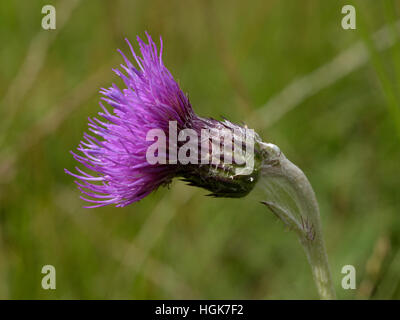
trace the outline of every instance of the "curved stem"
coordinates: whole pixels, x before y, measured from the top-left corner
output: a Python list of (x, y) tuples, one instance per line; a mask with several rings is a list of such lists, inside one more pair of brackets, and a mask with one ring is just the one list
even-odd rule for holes
[[(269, 158), (264, 162), (262, 174), (264, 186), (264, 190), (267, 191), (267, 201), (263, 202), (290, 228), (294, 230), (298, 235), (312, 269), (313, 276), (321, 299), (335, 299), (336, 297), (332, 280), (325, 246), (321, 226), (319, 209), (315, 194), (308, 180), (303, 172), (286, 158), (280, 151), (274, 159), (269, 152)], [(265, 144), (266, 150), (271, 151), (268, 144)]]

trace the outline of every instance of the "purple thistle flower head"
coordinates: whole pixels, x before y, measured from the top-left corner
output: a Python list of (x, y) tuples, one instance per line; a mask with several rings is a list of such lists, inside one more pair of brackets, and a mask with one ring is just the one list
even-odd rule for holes
[(170, 121), (176, 121), (177, 129), (193, 128), (197, 133), (206, 128), (244, 129), (227, 121), (221, 122), (211, 119), (200, 118), (194, 112), (188, 99), (162, 61), (162, 41), (160, 37), (160, 49), (159, 53), (153, 39), (146, 33), (148, 44), (137, 38), (140, 48), (141, 56), (136, 55), (130, 43), (126, 39), (138, 68), (118, 49), (126, 64), (120, 64), (121, 69), (113, 70), (123, 81), (126, 88), (120, 89), (114, 84), (108, 89), (101, 88), (102, 99), (112, 108), (111, 112), (100, 102), (102, 112), (97, 113), (101, 118), (89, 118), (89, 129), (91, 135), (84, 133), (83, 139), (77, 149), (81, 154), (71, 152), (74, 158), (94, 174), (89, 174), (76, 167), (77, 173), (73, 173), (65, 168), (65, 172), (78, 179), (75, 183), (83, 194), (82, 199), (91, 203), (90, 208), (114, 204), (118, 207), (122, 207), (142, 199), (160, 186), (168, 184), (173, 178), (179, 176), (193, 185), (203, 187), (211, 191), (214, 196), (238, 197), (247, 194), (252, 188), (259, 174), (256, 169), (253, 174), (245, 176), (229, 174), (226, 166), (203, 166), (172, 164), (150, 164), (146, 158), (146, 151), (155, 142), (145, 139), (149, 130), (158, 129), (168, 132)]

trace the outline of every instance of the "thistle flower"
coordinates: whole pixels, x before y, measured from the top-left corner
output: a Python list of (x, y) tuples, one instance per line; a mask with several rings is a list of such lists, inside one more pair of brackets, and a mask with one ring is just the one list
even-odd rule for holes
[(127, 41), (139, 69), (120, 51), (126, 65), (121, 64), (122, 71), (115, 68), (115, 72), (123, 81), (126, 87), (121, 90), (114, 84), (108, 89), (101, 89), (102, 100), (112, 107), (111, 112), (100, 102), (103, 112), (98, 112), (101, 119), (89, 117), (89, 131), (96, 136), (86, 134), (77, 149), (81, 154), (72, 153), (74, 158), (93, 173), (88, 173), (76, 167), (77, 173), (66, 172), (78, 179), (76, 183), (83, 194), (81, 198), (93, 204), (91, 208), (114, 204), (118, 207), (126, 206), (145, 197), (160, 186), (169, 184), (173, 178), (178, 177), (192, 185), (208, 189), (214, 197), (242, 197), (249, 194), (259, 179), (267, 197), (263, 203), (290, 228), (296, 232), (309, 260), (320, 296), (325, 299), (335, 298), (321, 227), (318, 204), (312, 188), (304, 173), (287, 159), (277, 146), (262, 142), (258, 135), (245, 127), (234, 124), (227, 120), (221, 121), (199, 117), (194, 112), (188, 99), (162, 61), (162, 41), (160, 37), (160, 53), (150, 36), (146, 33), (148, 41), (147, 45), (138, 37), (141, 56), (136, 55), (131, 44)]
[[(77, 150), (82, 154), (71, 152), (74, 158), (93, 173), (88, 173), (76, 167), (77, 173), (73, 173), (65, 169), (67, 173), (78, 179), (76, 183), (83, 194), (82, 199), (92, 203), (91, 208), (114, 204), (119, 207), (125, 206), (143, 198), (162, 185), (168, 185), (174, 177), (179, 177), (193, 185), (205, 188), (215, 197), (240, 197), (246, 195), (254, 186), (258, 178), (261, 155), (259, 145), (260, 139), (255, 135), (256, 143), (255, 168), (248, 174), (237, 174), (237, 169), (244, 166), (237, 160), (232, 163), (202, 164), (199, 157), (199, 164), (182, 164), (175, 162), (151, 164), (146, 157), (146, 153), (153, 142), (146, 139), (148, 132), (155, 128), (167, 132), (170, 139), (170, 123), (175, 121), (178, 132), (184, 129), (192, 129), (200, 136), (201, 130), (227, 130), (237, 135), (245, 134), (246, 128), (234, 124), (226, 120), (220, 122), (213, 119), (201, 118), (195, 114), (189, 100), (162, 61), (162, 41), (161, 37), (159, 53), (153, 39), (146, 33), (148, 40), (147, 44), (138, 37), (141, 56), (136, 55), (131, 44), (127, 41), (138, 68), (118, 49), (126, 64), (120, 64), (122, 70), (114, 69), (115, 73), (122, 79), (126, 87), (122, 90), (114, 84), (108, 89), (101, 89), (102, 99), (112, 108), (111, 112), (101, 103), (102, 112), (98, 113), (101, 118), (89, 118), (89, 130), (93, 135), (85, 134)], [(179, 147), (183, 145), (183, 141), (173, 142), (169, 139), (169, 144), (165, 153), (169, 159), (176, 157), (171, 147)], [(211, 155), (212, 137), (208, 137), (206, 142)], [(194, 147), (200, 149), (202, 140)]]

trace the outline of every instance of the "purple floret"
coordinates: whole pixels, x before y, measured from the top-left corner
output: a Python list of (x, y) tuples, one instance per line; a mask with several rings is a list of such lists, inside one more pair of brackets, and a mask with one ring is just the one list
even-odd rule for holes
[(101, 99), (111, 106), (112, 111), (107, 110), (101, 102), (100, 105), (103, 111), (98, 113), (100, 118), (89, 118), (89, 131), (96, 136), (85, 133), (82, 141), (77, 149), (81, 155), (71, 152), (76, 160), (94, 173), (89, 174), (76, 167), (77, 173), (73, 173), (65, 169), (67, 173), (80, 180), (75, 183), (83, 194), (80, 198), (94, 204), (86, 207), (91, 208), (114, 204), (118, 207), (122, 207), (142, 199), (161, 185), (166, 184), (176, 175), (177, 165), (150, 165), (146, 159), (146, 151), (153, 141), (146, 141), (146, 135), (149, 129), (159, 128), (167, 132), (169, 121), (177, 121), (178, 129), (192, 126), (198, 119), (194, 113), (188, 99), (163, 63), (162, 58), (162, 41), (160, 37), (160, 53), (150, 36), (146, 33), (148, 44), (137, 38), (140, 47), (141, 57), (136, 55), (130, 43), (126, 40), (139, 68), (135, 67), (123, 53), (119, 50), (125, 61), (125, 65), (121, 64), (122, 71), (118, 69), (113, 70), (124, 81), (126, 88), (121, 90), (114, 84), (108, 89), (103, 88), (100, 92), (105, 96)]

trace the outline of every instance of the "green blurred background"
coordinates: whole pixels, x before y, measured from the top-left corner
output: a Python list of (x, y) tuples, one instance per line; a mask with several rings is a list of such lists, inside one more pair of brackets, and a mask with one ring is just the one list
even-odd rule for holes
[[(399, 17), (400, 1), (328, 1), (318, 0), (194, 1), (96, 1), (92, 0), (0, 1), (0, 223), (0, 298), (48, 299), (55, 298), (115, 298), (146, 299), (150, 298), (305, 299), (318, 297), (304, 253), (294, 233), (288, 232), (269, 210), (259, 203), (260, 197), (254, 193), (243, 199), (215, 199), (204, 197), (206, 192), (175, 181), (169, 189), (161, 189), (140, 202), (124, 208), (85, 209), (72, 179), (62, 170), (77, 165), (68, 151), (75, 149), (87, 127), (87, 117), (98, 113), (99, 88), (121, 83), (111, 69), (123, 61), (115, 49), (128, 51), (124, 36), (134, 43), (136, 35), (144, 36), (145, 29), (156, 39), (161, 35), (164, 41), (164, 62), (189, 96), (196, 112), (201, 116), (226, 117), (235, 122), (244, 121), (267, 141), (277, 144), (290, 159), (305, 171), (317, 194), (332, 272), (338, 297), (344, 299), (400, 299), (400, 196), (399, 192), (400, 134), (400, 37), (393, 24)], [(46, 4), (55, 5), (57, 12), (57, 30), (41, 29), (41, 7)], [(357, 30), (343, 30), (341, 7), (351, 3), (357, 8)], [(345, 290), (341, 288), (342, 266), (355, 265), (357, 273), (357, 290)], [(57, 272), (57, 290), (41, 289), (42, 266), (54, 265)]]

